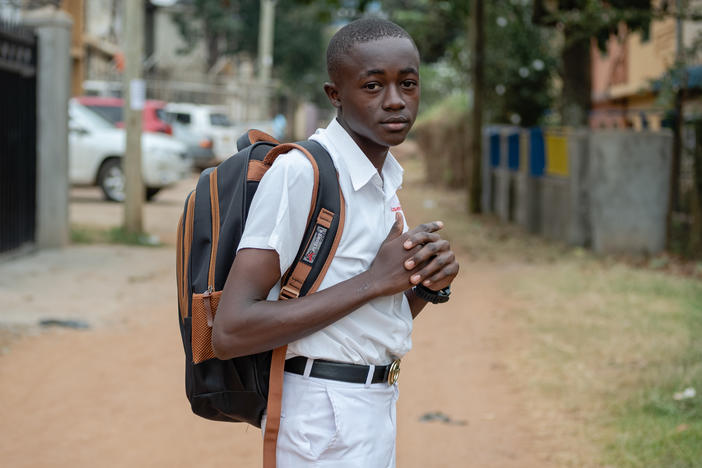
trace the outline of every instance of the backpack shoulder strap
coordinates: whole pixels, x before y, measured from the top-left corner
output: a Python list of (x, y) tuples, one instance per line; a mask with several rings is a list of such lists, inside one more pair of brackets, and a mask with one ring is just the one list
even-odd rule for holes
[(292, 265), (282, 280), (281, 297), (287, 299), (309, 294), (317, 290), (326, 272), (338, 246), (343, 229), (344, 219), (344, 201), (338, 180), (336, 169), (330, 155), (319, 143), (308, 140), (297, 144), (313, 165), (315, 172), (315, 186), (313, 190), (312, 203), (303, 240)]
[[(294, 149), (302, 151), (312, 165), (314, 172), (314, 183), (311, 207), (303, 240), (293, 263), (282, 279), (282, 284), (279, 300), (292, 299), (303, 295), (310, 294), (317, 290), (333, 258), (342, 235), (344, 222), (344, 200), (338, 180), (337, 172), (330, 155), (319, 143), (310, 140), (296, 143), (280, 145), (269, 152), (264, 161), (267, 165), (271, 165), (279, 155)], [(283, 346), (273, 350), (270, 371), (266, 427), (264, 435), (263, 458), (263, 468), (274, 468), (276, 464), (276, 450), (281, 408), (284, 365), (287, 346)]]
[(243, 149), (260, 141), (269, 142), (279, 144), (278, 140), (277, 140), (272, 136), (262, 131), (255, 129), (250, 129), (245, 133), (240, 136), (237, 140), (237, 152), (242, 151)]

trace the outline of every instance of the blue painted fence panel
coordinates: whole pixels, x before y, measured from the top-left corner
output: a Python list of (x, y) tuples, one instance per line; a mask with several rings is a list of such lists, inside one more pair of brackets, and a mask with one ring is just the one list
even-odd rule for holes
[(529, 130), (530, 134), (529, 143), (529, 172), (531, 176), (539, 177), (543, 175), (545, 171), (546, 162), (545, 155), (545, 148), (543, 132), (541, 128), (536, 127)]
[(507, 148), (508, 164), (508, 168), (513, 171), (518, 171), (520, 163), (520, 137), (519, 133), (515, 133), (507, 136)]

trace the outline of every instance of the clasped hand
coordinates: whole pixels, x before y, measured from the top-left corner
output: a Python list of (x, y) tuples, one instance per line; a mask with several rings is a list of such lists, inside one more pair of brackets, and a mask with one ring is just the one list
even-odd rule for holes
[(394, 294), (405, 290), (412, 285), (421, 284), (430, 289), (437, 291), (448, 286), (456, 276), (459, 270), (459, 265), (448, 241), (441, 238), (437, 231), (443, 228), (443, 223), (438, 221), (422, 224), (402, 235), (404, 224), (401, 213), (396, 213), (396, 220), (370, 268), (373, 279), (380, 288), (383, 295)]

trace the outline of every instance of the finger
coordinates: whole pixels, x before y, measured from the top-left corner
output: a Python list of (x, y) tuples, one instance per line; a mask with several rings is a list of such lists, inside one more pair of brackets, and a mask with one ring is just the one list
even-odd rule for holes
[(438, 234), (431, 232), (415, 232), (417, 233), (408, 234), (407, 240), (403, 243), (404, 249), (408, 250), (417, 245), (421, 245), (440, 240), (441, 238)]
[(455, 261), (442, 268), (441, 270), (430, 277), (425, 279), (422, 283), (425, 287), (434, 286), (433, 290), (434, 289), (439, 289), (451, 283), (458, 273), (459, 269), (459, 264)]
[(428, 243), (422, 246), (420, 250), (411, 257), (405, 261), (405, 266), (407, 269), (411, 269), (418, 265), (420, 265), (440, 253), (450, 251), (450, 246), (449, 242), (443, 239), (439, 239), (438, 241)]
[(404, 222), (402, 214), (399, 212), (395, 212), (395, 221), (390, 230), (386, 238), (386, 242), (394, 239), (402, 235), (403, 230), (404, 226)]
[(434, 232), (439, 230), (444, 227), (444, 223), (441, 221), (432, 221), (434, 222), (424, 223), (419, 225), (412, 229), (408, 234), (412, 234), (418, 232)]
[(433, 258), (417, 272), (410, 277), (410, 282), (415, 285), (432, 277), (451, 264), (455, 263), (455, 257), (452, 251), (447, 251)]

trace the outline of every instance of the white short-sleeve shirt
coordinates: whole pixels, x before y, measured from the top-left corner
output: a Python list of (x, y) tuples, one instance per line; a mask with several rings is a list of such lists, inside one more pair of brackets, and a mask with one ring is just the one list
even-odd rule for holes
[[(363, 152), (335, 118), (326, 129), (318, 129), (310, 139), (317, 141), (329, 152), (339, 175), (339, 181), (345, 201), (345, 221), (342, 236), (334, 257), (319, 289), (324, 289), (355, 276), (368, 269), (394, 222), (396, 212), (403, 212), (396, 193), (401, 186), (403, 169), (389, 152), (382, 169), (382, 178)], [(288, 345), (287, 358), (297, 356), (360, 364), (385, 365), (407, 353), (411, 347), (412, 316), (407, 299), (402, 292), (395, 295), (374, 299), (327, 327)], [(252, 202), (244, 232), (238, 248), (274, 249), (279, 255), (281, 275), (290, 267), (301, 243), (311, 203), (313, 178), (313, 167), (300, 151), (294, 150), (280, 156), (262, 179)], [(277, 300), (280, 289), (280, 282), (269, 293), (268, 300)]]

